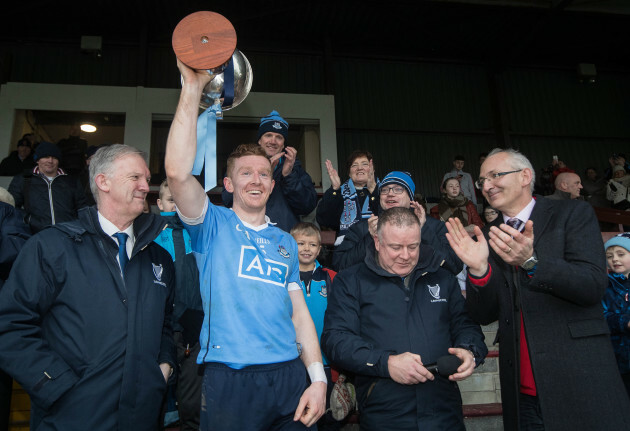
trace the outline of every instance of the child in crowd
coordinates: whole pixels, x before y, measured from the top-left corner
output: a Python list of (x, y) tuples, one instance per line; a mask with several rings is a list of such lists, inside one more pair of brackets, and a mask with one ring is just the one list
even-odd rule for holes
[[(179, 414), (180, 430), (199, 430), (201, 397), (202, 371), (195, 361), (200, 350), (199, 341), (199, 335), (204, 316), (199, 285), (199, 275), (195, 257), (192, 252), (190, 236), (184, 227), (176, 212), (175, 204), (166, 180), (160, 185), (159, 197), (156, 202), (161, 214), (168, 222), (167, 228), (162, 231), (155, 241), (170, 253), (175, 265), (175, 272), (176, 280), (173, 319), (174, 336), (177, 349), (177, 358), (179, 367), (175, 392)], [(165, 425), (169, 424), (169, 416), (165, 417)], [(171, 410), (167, 408), (167, 414)]]
[[(317, 259), (321, 249), (321, 237), (319, 228), (314, 224), (306, 222), (300, 222), (291, 229), (290, 233), (297, 242), (300, 278), (306, 303), (314, 323), (319, 340), (321, 338), (324, 322), (324, 317), (327, 306), (327, 296), (336, 272), (330, 269), (322, 267)], [(318, 422), (318, 430), (337, 430), (341, 428), (341, 422), (336, 421), (329, 410), (330, 404), (330, 397), (334, 384), (331, 370), (326, 357), (322, 351), (323, 362), (328, 381), (327, 398), (327, 412)]]
[(623, 233), (613, 237), (605, 243), (606, 257), (610, 270), (608, 287), (603, 300), (604, 314), (611, 331), (611, 339), (617, 361), (626, 389), (630, 396), (630, 304), (629, 300), (630, 284), (628, 278), (630, 274), (630, 233)]

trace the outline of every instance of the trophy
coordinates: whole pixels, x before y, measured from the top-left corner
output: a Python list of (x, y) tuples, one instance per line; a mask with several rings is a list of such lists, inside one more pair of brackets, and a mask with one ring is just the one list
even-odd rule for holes
[(172, 44), (176, 57), (187, 66), (197, 70), (204, 70), (213, 77), (203, 90), (199, 107), (205, 111), (199, 116), (197, 128), (197, 154), (192, 172), (194, 176), (200, 174), (205, 164), (205, 190), (207, 191), (216, 185), (216, 120), (223, 118), (223, 111), (236, 107), (248, 96), (253, 79), (251, 66), (245, 55), (236, 48), (236, 32), (230, 21), (218, 13), (207, 11), (200, 11), (187, 16), (178, 23), (172, 35)]

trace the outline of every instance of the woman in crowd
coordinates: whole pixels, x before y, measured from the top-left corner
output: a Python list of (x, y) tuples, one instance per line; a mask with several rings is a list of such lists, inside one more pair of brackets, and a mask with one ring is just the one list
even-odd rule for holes
[(439, 203), (431, 209), (430, 213), (432, 217), (439, 219), (445, 222), (451, 217), (460, 219), (467, 232), (472, 233), (476, 224), (481, 229), (484, 225), (473, 203), (462, 194), (458, 179), (452, 177), (446, 179), (443, 184), (445, 193)]
[(372, 155), (368, 151), (356, 150), (350, 154), (347, 160), (347, 166), (349, 179), (342, 184), (338, 173), (329, 160), (325, 162), (331, 182), (331, 187), (326, 191), (317, 208), (316, 219), (320, 226), (336, 230), (338, 234), (336, 244), (341, 243), (350, 226), (358, 222), (367, 220), (373, 214), (377, 213), (379, 204), (378, 181), (375, 177)]

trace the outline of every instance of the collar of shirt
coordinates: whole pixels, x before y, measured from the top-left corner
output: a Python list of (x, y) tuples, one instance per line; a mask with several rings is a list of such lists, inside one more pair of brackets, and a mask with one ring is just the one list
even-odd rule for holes
[(130, 258), (133, 248), (135, 244), (135, 239), (133, 227), (133, 222), (129, 227), (123, 231), (120, 231), (112, 222), (107, 219), (98, 211), (98, 217), (100, 225), (102, 229), (107, 235), (111, 237), (116, 241), (117, 241), (116, 237), (111, 236), (118, 232), (122, 232), (127, 234), (128, 238), (126, 242), (126, 248), (127, 254)]
[(262, 230), (266, 228), (270, 225), (275, 225), (275, 223), (271, 222), (270, 218), (266, 215), (265, 216), (265, 221), (262, 225), (256, 226), (253, 225), (247, 222), (246, 222), (239, 218), (243, 224), (245, 226), (257, 232)]
[[(524, 224), (528, 221), (530, 217), (536, 202), (534, 198), (532, 198), (530, 202), (514, 217), (522, 221)], [(504, 222), (505, 224), (510, 218), (514, 218), (508, 216), (504, 214), (502, 214)]]
[[(181, 214), (180, 210), (176, 206), (176, 211), (181, 220), (185, 223), (189, 225), (197, 225), (202, 224), (208, 209), (209, 204), (209, 199), (206, 199), (202, 212), (199, 217), (193, 218), (189, 218)], [(255, 231), (259, 231), (264, 229), (271, 225), (276, 225), (276, 223), (273, 223), (267, 215), (265, 215), (265, 223), (259, 226), (254, 226), (251, 224), (244, 221), (237, 216), (243, 225)], [(229, 209), (233, 211), (233, 207)]]

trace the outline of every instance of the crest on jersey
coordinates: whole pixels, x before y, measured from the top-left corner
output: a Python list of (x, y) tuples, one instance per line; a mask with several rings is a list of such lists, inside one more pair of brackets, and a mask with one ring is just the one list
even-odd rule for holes
[(278, 253), (283, 257), (285, 258), (289, 258), (290, 256), (289, 252), (288, 252), (284, 246), (280, 245), (278, 249)]
[(155, 276), (158, 281), (161, 281), (162, 274), (163, 272), (163, 268), (162, 264), (158, 265), (157, 265), (153, 263), (152, 262), (153, 272)]
[(427, 285), (427, 286), (432, 297), (439, 301), (440, 297), (440, 285), (438, 284), (434, 285), (436, 286)]

